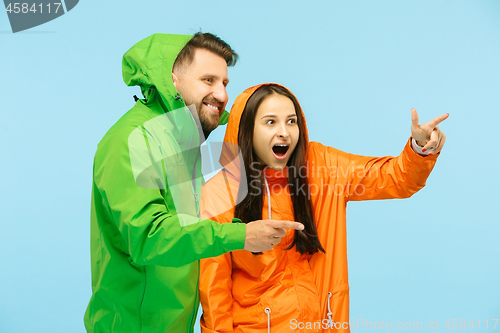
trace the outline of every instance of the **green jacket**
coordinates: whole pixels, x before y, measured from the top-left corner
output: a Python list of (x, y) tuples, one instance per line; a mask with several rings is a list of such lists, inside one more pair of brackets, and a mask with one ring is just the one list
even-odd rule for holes
[[(130, 86), (139, 85), (145, 98), (139, 101), (111, 127), (99, 143), (94, 161), (91, 212), (91, 239), (92, 295), (84, 319), (87, 332), (103, 332), (193, 332), (199, 301), (198, 289), (199, 259), (215, 256), (244, 247), (245, 228), (243, 224), (221, 224), (208, 220), (200, 220), (198, 200), (202, 184), (199, 131), (194, 118), (183, 102), (171, 79), (172, 66), (179, 52), (192, 36), (183, 35), (155, 34), (137, 43), (125, 53), (122, 64), (124, 81)], [(220, 122), (227, 122), (226, 111)]]

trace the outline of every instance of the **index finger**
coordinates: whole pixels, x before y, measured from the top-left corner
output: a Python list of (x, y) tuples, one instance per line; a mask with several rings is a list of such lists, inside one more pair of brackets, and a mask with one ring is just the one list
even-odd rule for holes
[(298, 230), (302, 230), (304, 229), (304, 225), (298, 222), (286, 221), (269, 221), (269, 222), (273, 228), (293, 229)]
[(431, 126), (429, 127), (434, 128), (440, 123), (449, 117), (449, 113), (445, 113), (447, 114), (444, 114), (435, 118), (427, 123), (426, 125)]
[(418, 120), (419, 122), (418, 114), (416, 110), (417, 109), (412, 108), (411, 110), (411, 114), (412, 126), (414, 127), (418, 127), (419, 125)]

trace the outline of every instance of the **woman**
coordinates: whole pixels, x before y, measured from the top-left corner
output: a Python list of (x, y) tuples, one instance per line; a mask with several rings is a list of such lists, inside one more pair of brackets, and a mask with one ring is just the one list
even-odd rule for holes
[[(263, 218), (300, 221), (305, 227), (304, 232), (289, 231), (271, 251), (255, 254), (241, 250), (213, 258), (202, 260), (200, 275), (200, 297), (204, 312), (201, 320), (202, 332), (324, 332), (332, 330), (349, 333), (349, 290), (347, 268), (346, 223), (346, 205), (348, 201), (408, 197), (422, 188), (436, 161), (436, 155), (422, 156), (414, 152), (409, 141), (400, 156), (378, 158), (353, 155), (309, 141), (303, 112), (295, 96), (285, 88), (276, 84), (263, 84), (248, 89), (238, 97), (232, 108), (224, 141), (227, 145), (223, 151), (220, 161), (226, 168), (205, 184), (202, 197), (202, 215), (222, 223), (236, 217), (244, 223)], [(240, 146), (244, 162), (239, 162), (234, 149), (228, 148), (231, 144)]]

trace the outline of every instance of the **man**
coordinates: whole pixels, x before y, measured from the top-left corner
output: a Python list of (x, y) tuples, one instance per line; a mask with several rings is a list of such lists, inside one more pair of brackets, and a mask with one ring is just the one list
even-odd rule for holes
[[(202, 183), (199, 146), (206, 136), (221, 123), (227, 122), (227, 114), (224, 110), (228, 99), (225, 87), (228, 83), (227, 68), (236, 62), (237, 54), (224, 42), (212, 34), (198, 33), (194, 36), (155, 34), (134, 45), (123, 57), (123, 78), (128, 86), (139, 85), (145, 98), (139, 101), (110, 129), (99, 143), (94, 162), (91, 217), (92, 294), (84, 319), (87, 332), (192, 332), (199, 303), (198, 289), (199, 259), (214, 256), (240, 249), (256, 252), (270, 250), (286, 233), (284, 228), (303, 229), (302, 225), (296, 222), (267, 220), (245, 224), (239, 223), (220, 224), (212, 221), (199, 219), (199, 196)], [(194, 105), (195, 109), (188, 109), (185, 105)]]

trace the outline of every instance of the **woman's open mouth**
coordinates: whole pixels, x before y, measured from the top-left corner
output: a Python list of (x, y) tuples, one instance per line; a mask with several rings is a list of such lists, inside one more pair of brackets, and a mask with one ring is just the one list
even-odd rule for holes
[(277, 144), (272, 147), (273, 155), (279, 160), (283, 160), (286, 158), (288, 150), (289, 150), (289, 144)]

